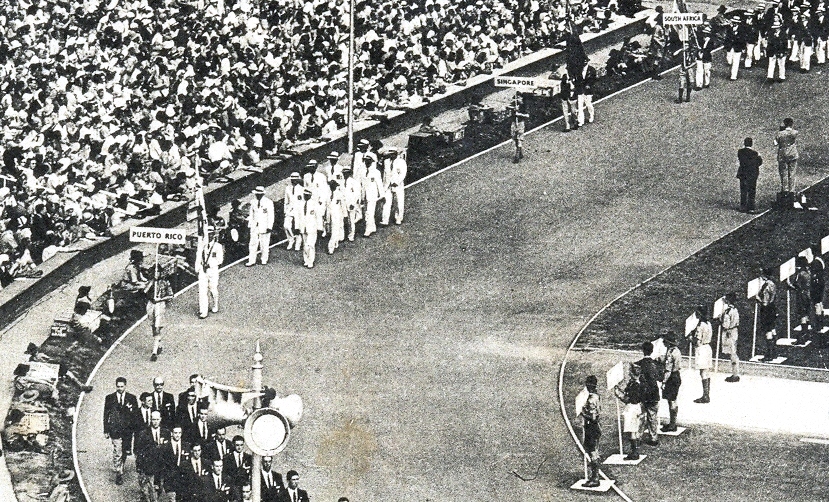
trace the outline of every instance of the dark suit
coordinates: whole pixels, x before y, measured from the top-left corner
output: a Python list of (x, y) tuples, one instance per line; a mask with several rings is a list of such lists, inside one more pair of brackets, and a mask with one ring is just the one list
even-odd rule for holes
[(169, 443), (170, 439), (170, 431), (166, 429), (161, 428), (159, 433), (161, 444), (156, 443), (151, 428), (148, 427), (143, 429), (137, 434), (135, 442), (136, 466), (137, 471), (150, 475), (155, 475), (161, 472), (163, 465), (162, 460), (161, 449), (165, 443)]
[(225, 455), (233, 451), (233, 444), (230, 440), (224, 439), (224, 453), (220, 455), (218, 443), (215, 438), (207, 443), (203, 443), (203, 456), (211, 461), (216, 460), (224, 460)]
[(202, 435), (200, 429), (200, 423), (198, 419), (197, 420), (190, 430), (183, 430), (183, 434), (189, 438), (192, 444), (198, 443), (202, 445), (204, 449), (202, 455), (207, 456), (206, 448), (211, 441), (211, 434), (208, 427), (205, 425), (205, 436)]
[(122, 399), (123, 404), (119, 403), (118, 394), (115, 392), (105, 397), (103, 420), (104, 433), (108, 435), (113, 444), (113, 457), (112, 462), (113, 468), (119, 475), (123, 473), (123, 467), (128, 452), (132, 450), (133, 437), (136, 430), (136, 412), (138, 408), (138, 403), (135, 395), (125, 392)]
[[(291, 492), (286, 488), (280, 491), (277, 501), (280, 502), (295, 502), (291, 497)], [(296, 502), (309, 502), (308, 492), (300, 488), (297, 488), (297, 498)]]
[(252, 464), (252, 455), (241, 452), (240, 464), (236, 459), (236, 452), (232, 451), (223, 458), (223, 473), (226, 477), (227, 481), (231, 488), (231, 492), (235, 500), (241, 500), (241, 488), (245, 485), (250, 483), (250, 475)]
[(192, 459), (185, 462), (180, 466), (179, 480), (181, 493), (177, 492), (179, 502), (199, 502), (203, 499), (201, 498), (202, 488), (202, 474), (210, 463), (203, 458), (200, 460), (201, 466), (201, 472), (195, 472)]
[(136, 423), (135, 417), (139, 406), (135, 395), (125, 392), (123, 398), (123, 405), (119, 404), (118, 400), (117, 391), (105, 397), (104, 413), (103, 415), (104, 433), (109, 435), (113, 439), (120, 439), (124, 440), (125, 449), (129, 449), (128, 445), (131, 443)]
[(181, 472), (181, 468), (186, 466), (189, 461), (190, 445), (182, 441), (179, 442), (179, 455), (174, 451), (172, 439), (169, 442), (165, 443), (160, 447), (160, 455), (163, 467), (161, 473), (163, 484), (166, 491), (178, 493), (182, 492), (182, 486), (181, 482), (182, 478)]
[(193, 416), (193, 421), (191, 418), (189, 407), (185, 397), (184, 403), (180, 403), (176, 410), (176, 416), (175, 421), (176, 425), (181, 426), (183, 433), (183, 439), (189, 443), (199, 442), (198, 431), (196, 427), (196, 423), (198, 420), (197, 404), (194, 405)]
[(755, 210), (756, 183), (759, 176), (759, 169), (762, 164), (762, 158), (756, 151), (749, 147), (745, 147), (738, 150), (738, 156), (739, 166), (736, 176), (740, 181), (740, 204), (741, 210)]
[[(214, 480), (212, 472), (201, 477), (202, 486), (202, 490), (200, 502), (228, 502), (232, 500), (229, 490), (217, 489)], [(229, 488), (230, 484), (224, 473), (223, 472), (219, 483), (225, 488)]]
[(281, 474), (271, 469), (271, 482), (269, 487), (266, 481), (264, 471), (260, 471), (261, 481), (261, 502), (277, 502), (279, 494), (284, 487)]
[(162, 392), (161, 396), (160, 403), (156, 392), (152, 392), (153, 400), (152, 411), (160, 411), (162, 420), (161, 424), (162, 428), (171, 429), (175, 423), (175, 415), (176, 407), (174, 398), (172, 393)]

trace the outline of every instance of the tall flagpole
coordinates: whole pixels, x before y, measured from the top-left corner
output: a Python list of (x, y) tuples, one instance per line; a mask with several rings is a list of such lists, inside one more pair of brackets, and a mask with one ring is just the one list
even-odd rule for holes
[(354, 149), (354, 110), (353, 108), (354, 96), (354, 20), (355, 0), (349, 0), (349, 20), (348, 75), (347, 131), (348, 141), (348, 153), (353, 155)]

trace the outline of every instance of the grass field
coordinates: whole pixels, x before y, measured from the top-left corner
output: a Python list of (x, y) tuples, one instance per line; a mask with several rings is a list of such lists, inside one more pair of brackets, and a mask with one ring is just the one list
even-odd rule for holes
[[(791, 83), (768, 90), (759, 83), (759, 69), (747, 75), (746, 80), (726, 85), (718, 68), (714, 88), (695, 96), (694, 102), (676, 107), (672, 78), (648, 84), (597, 105), (597, 124), (564, 136), (554, 127), (527, 137), (527, 159), (516, 167), (507, 148), (494, 150), (409, 190), (406, 223), (349, 245), (333, 256), (321, 254), (314, 270), (302, 269), (300, 255), (279, 249), (268, 267), (233, 268), (222, 276), (222, 312), (204, 321), (196, 320), (195, 293), (191, 290), (172, 303), (164, 354), (155, 365), (148, 361), (150, 339), (146, 325), (130, 335), (100, 367), (93, 392), (79, 411), (79, 461), (92, 501), (135, 500), (135, 477), (131, 472), (124, 487), (115, 487), (107, 470), (108, 445), (99, 428), (103, 397), (118, 374), (127, 374), (132, 392), (148, 389), (153, 375), (164, 375), (172, 392), (182, 390), (192, 371), (229, 384), (246, 384), (255, 340), (261, 340), (265, 354), (265, 381), (284, 394), (299, 393), (306, 403), (305, 415), (285, 452), (276, 459), (277, 470), (298, 469), (314, 500), (333, 500), (344, 494), (353, 500), (470, 501), (514, 498), (528, 501), (593, 500), (566, 489), (581, 473), (581, 463), (558, 410), (555, 378), (567, 345), (589, 317), (626, 289), (687, 256), (748, 219), (735, 211), (734, 152), (745, 134), (757, 135), (762, 155), (770, 159), (770, 139), (780, 117), (790, 114), (815, 126), (802, 128), (806, 151), (823, 141), (817, 120), (827, 114), (816, 103), (819, 75), (793, 76)], [(723, 451), (696, 444), (727, 479), (742, 475)], [(770, 204), (776, 183), (766, 170), (761, 180), (759, 204)], [(803, 162), (807, 180), (820, 176), (807, 155)], [(705, 493), (732, 494), (728, 487), (711, 482)], [(524, 482), (512, 474), (513, 469), (526, 477), (538, 471), (538, 478)], [(636, 488), (638, 474), (619, 482)], [(641, 500), (654, 500), (652, 491), (641, 490)]]

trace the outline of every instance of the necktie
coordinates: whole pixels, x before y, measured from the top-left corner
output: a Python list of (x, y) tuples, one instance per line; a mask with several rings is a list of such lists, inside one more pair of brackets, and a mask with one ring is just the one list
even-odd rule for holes
[(194, 421), (195, 421), (195, 411), (194, 406), (191, 405), (189, 408), (190, 408), (190, 418), (191, 422)]
[(153, 432), (155, 442), (158, 444), (160, 443), (158, 429), (154, 429)]
[(120, 406), (123, 406), (124, 404), (123, 400), (123, 396), (124, 395), (120, 394), (118, 396), (118, 401)]
[(159, 393), (157, 393), (155, 394), (156, 400), (156, 408), (160, 410), (161, 406), (161, 398)]
[(214, 475), (214, 481), (215, 487), (218, 491), (220, 488), (220, 481), (219, 477)]
[(293, 493), (293, 502), (297, 502), (297, 490), (294, 490)]
[(207, 433), (206, 426), (204, 421), (201, 421), (200, 423), (201, 431), (201, 435), (203, 439), (206, 439), (207, 435)]
[(150, 423), (150, 415), (149, 410), (145, 408), (144, 411), (144, 420), (146, 425), (149, 425)]

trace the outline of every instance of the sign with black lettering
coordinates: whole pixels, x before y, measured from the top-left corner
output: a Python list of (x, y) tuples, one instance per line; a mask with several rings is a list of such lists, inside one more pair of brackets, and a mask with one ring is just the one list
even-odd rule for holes
[(165, 244), (186, 244), (186, 231), (179, 229), (151, 228), (152, 227), (130, 227), (129, 242)]

